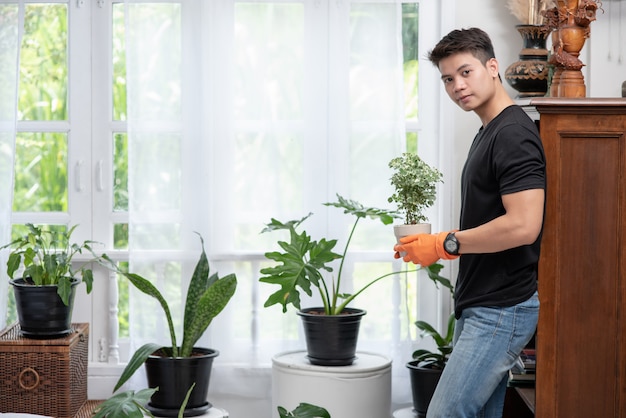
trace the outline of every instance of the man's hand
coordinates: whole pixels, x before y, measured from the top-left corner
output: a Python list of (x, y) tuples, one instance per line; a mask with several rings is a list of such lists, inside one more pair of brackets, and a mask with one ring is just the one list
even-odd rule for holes
[(447, 253), (444, 249), (443, 244), (445, 239), (449, 232), (441, 232), (437, 234), (417, 234), (404, 237), (400, 239), (400, 244), (394, 245), (395, 258), (400, 258), (401, 252), (406, 254), (402, 257), (405, 262), (412, 262), (426, 268), (440, 259), (449, 260), (455, 259), (459, 255), (452, 255)]

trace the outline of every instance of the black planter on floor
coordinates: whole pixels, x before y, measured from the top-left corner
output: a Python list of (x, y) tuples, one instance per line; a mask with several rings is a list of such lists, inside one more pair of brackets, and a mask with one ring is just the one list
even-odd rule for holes
[(426, 417), (426, 413), (431, 399), (441, 376), (443, 370), (420, 367), (417, 366), (418, 361), (411, 361), (406, 365), (409, 370), (410, 374), (411, 387), (412, 391), (413, 407), (417, 417), (422, 418)]
[(345, 366), (350, 365), (354, 362), (361, 319), (366, 313), (365, 309), (345, 308), (340, 315), (324, 315), (324, 308), (307, 308), (298, 311), (303, 323), (307, 348), (307, 357), (312, 364), (326, 366)]
[(72, 313), (78, 279), (72, 279), (71, 292), (67, 307), (63, 302), (57, 292), (57, 285), (49, 285), (39, 286), (27, 283), (23, 278), (11, 280), (14, 291), (18, 319), (22, 335), (29, 338), (47, 339), (64, 337), (72, 331), (71, 325)]
[(194, 348), (191, 357), (182, 358), (164, 357), (157, 352), (149, 357), (146, 361), (145, 366), (149, 388), (159, 387), (158, 391), (154, 393), (146, 408), (156, 416), (167, 417), (177, 417), (180, 408), (190, 387), (195, 383), (195, 386), (189, 398), (184, 414), (187, 417), (203, 415), (212, 405), (207, 399), (213, 360), (220, 354), (217, 350), (205, 348)]

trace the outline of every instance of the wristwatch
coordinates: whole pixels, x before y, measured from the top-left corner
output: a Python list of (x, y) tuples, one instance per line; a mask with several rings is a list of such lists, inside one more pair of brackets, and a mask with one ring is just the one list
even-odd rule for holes
[(452, 255), (459, 255), (460, 244), (459, 243), (456, 237), (454, 232), (450, 232), (446, 237), (443, 243), (444, 250), (449, 254)]

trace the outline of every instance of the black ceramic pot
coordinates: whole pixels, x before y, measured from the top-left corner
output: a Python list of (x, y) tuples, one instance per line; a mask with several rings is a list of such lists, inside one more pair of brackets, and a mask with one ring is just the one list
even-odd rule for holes
[(182, 358), (165, 357), (157, 351), (146, 360), (145, 367), (149, 388), (159, 387), (158, 391), (153, 394), (150, 401), (146, 407), (156, 416), (167, 417), (177, 417), (179, 410), (190, 387), (195, 383), (184, 412), (185, 417), (203, 415), (212, 405), (207, 399), (213, 360), (220, 354), (217, 350), (205, 348), (194, 348), (190, 357)]
[(428, 407), (440, 378), (442, 371), (443, 370), (420, 367), (418, 367), (418, 361), (411, 361), (406, 365), (409, 370), (411, 384), (413, 405), (414, 411), (417, 415), (418, 418), (425, 418)]
[(338, 315), (326, 315), (323, 308), (306, 308), (298, 312), (302, 319), (307, 347), (307, 357), (312, 364), (326, 366), (346, 366), (354, 363), (361, 319), (367, 312), (361, 309), (346, 308)]
[(26, 282), (22, 277), (11, 281), (13, 287), (20, 330), (22, 335), (29, 338), (39, 338), (43, 339), (63, 337), (72, 332), (71, 325), (72, 313), (78, 279), (72, 279), (71, 291), (67, 307), (63, 302), (58, 294), (56, 285), (37, 286)]

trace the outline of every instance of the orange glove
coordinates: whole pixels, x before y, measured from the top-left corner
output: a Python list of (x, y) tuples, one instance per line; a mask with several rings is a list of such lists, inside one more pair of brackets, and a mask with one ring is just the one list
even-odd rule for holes
[(401, 258), (400, 253), (405, 253), (402, 259), (406, 262), (412, 261), (415, 264), (419, 264), (423, 267), (427, 267), (439, 260), (439, 259), (450, 260), (458, 258), (458, 255), (451, 255), (444, 250), (443, 243), (449, 232), (441, 232), (437, 234), (417, 234), (404, 237), (400, 239), (400, 243), (394, 246), (395, 253), (394, 258)]

